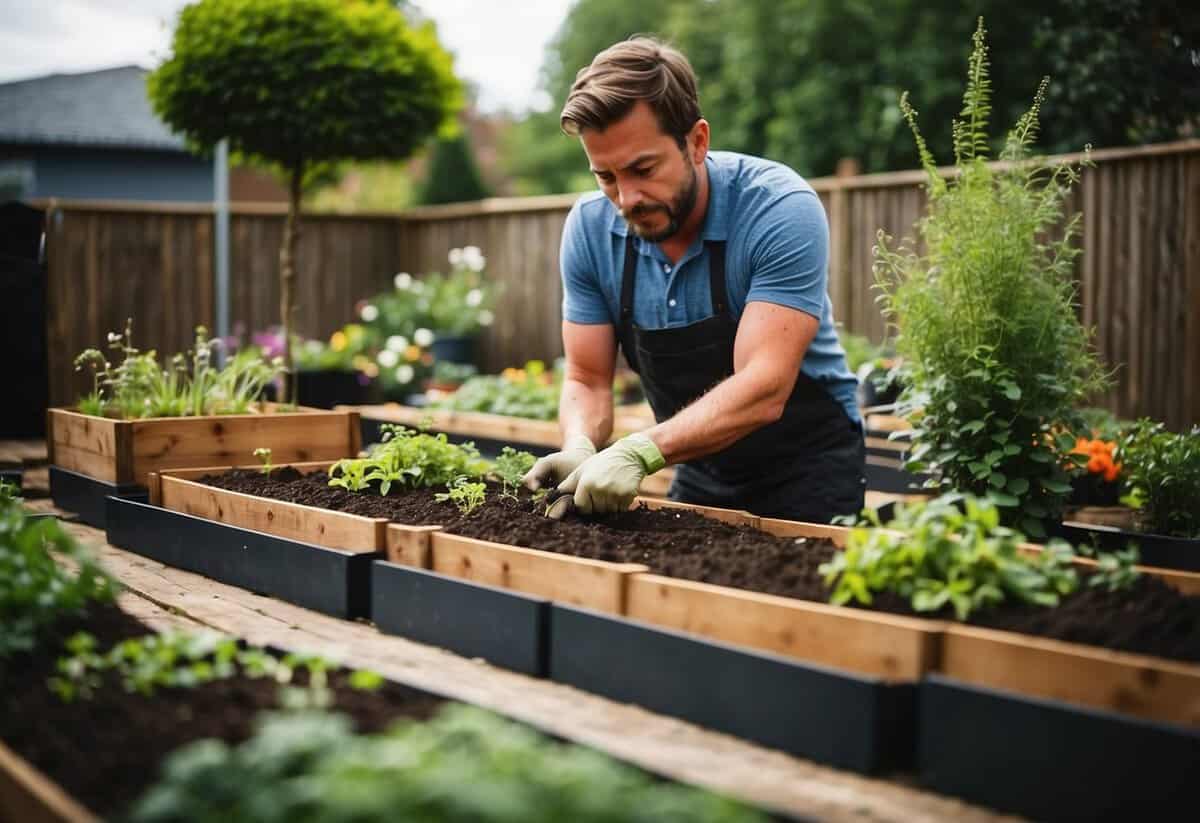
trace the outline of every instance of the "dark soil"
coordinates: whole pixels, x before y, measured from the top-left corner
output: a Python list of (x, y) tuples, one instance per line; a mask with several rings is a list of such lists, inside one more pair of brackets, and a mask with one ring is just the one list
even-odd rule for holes
[[(451, 503), (435, 501), (436, 490), (354, 493), (328, 486), (324, 472), (305, 475), (286, 467), (267, 475), (242, 469), (201, 479), (204, 483), (249, 494), (417, 525), (442, 525), (449, 533), (599, 560), (647, 564), (656, 574), (826, 603), (830, 593), (817, 569), (837, 550), (829, 540), (779, 538), (751, 528), (730, 526), (689, 511), (645, 508), (591, 519), (569, 516), (561, 522), (549, 519), (523, 489), (518, 499), (502, 496), (499, 485), (490, 485), (486, 504), (465, 516)], [(1155, 578), (1143, 575), (1131, 588), (1112, 593), (1084, 586), (1053, 609), (1014, 603), (971, 617), (976, 625), (1200, 663), (1200, 597), (1186, 597)], [(878, 597), (872, 608), (900, 614), (914, 614), (900, 598), (887, 595)], [(947, 613), (920, 616), (953, 617)]]
[[(90, 699), (65, 704), (46, 687), (62, 649), (62, 641), (76, 631), (85, 630), (96, 636), (100, 650), (119, 641), (152, 633), (146, 626), (113, 606), (95, 607), (86, 621), (77, 620), (61, 627), (35, 654), (15, 657), (0, 674), (4, 710), (0, 714), (0, 739), (94, 812), (104, 816), (120, 814), (157, 780), (163, 757), (184, 744), (203, 738), (218, 738), (234, 744), (252, 736), (255, 716), (261, 711), (278, 708), (278, 686), (274, 680), (237, 677), (189, 689), (161, 689), (151, 697), (127, 693), (117, 677), (110, 678)], [(444, 700), (388, 682), (375, 692), (356, 691), (347, 685), (347, 671), (330, 673), (335, 709), (349, 715), (361, 732), (379, 731), (399, 717), (427, 719)], [(299, 684), (305, 680), (299, 671), (294, 679)]]

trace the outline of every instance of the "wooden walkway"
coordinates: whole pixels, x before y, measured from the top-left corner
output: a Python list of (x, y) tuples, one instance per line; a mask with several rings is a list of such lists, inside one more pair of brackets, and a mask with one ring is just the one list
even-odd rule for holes
[[(207, 627), (244, 638), (249, 643), (316, 653), (354, 667), (370, 668), (393, 680), (483, 706), (556, 735), (601, 750), (662, 775), (736, 796), (759, 806), (801, 818), (832, 821), (919, 823), (950, 821), (986, 823), (1017, 820), (918, 789), (897, 780), (872, 779), (825, 767), (630, 705), (617, 703), (551, 681), (524, 676), (398, 637), (381, 634), (369, 622), (341, 620), (186, 572), (107, 545), (102, 530), (67, 522), (67, 530), (94, 549), (107, 569), (125, 585), (119, 603), (156, 630)], [(46, 486), (45, 469), (27, 464), (25, 480), (27, 503), (34, 510), (54, 511)]]

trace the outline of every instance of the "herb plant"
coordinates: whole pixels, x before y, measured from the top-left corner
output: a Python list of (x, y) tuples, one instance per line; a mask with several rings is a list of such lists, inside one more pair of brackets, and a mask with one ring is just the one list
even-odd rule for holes
[[(890, 592), (905, 598), (916, 612), (937, 612), (949, 606), (957, 619), (965, 621), (974, 613), (1012, 599), (1050, 607), (1078, 587), (1078, 575), (1072, 564), (1072, 547), (1061, 541), (1051, 541), (1044, 551), (1030, 556), (1018, 550), (1025, 537), (1000, 525), (999, 509), (990, 499), (951, 494), (925, 502), (897, 506), (896, 514), (887, 529), (857, 527), (850, 531), (845, 548), (819, 569), (833, 589), (831, 602), (841, 605), (853, 601), (869, 605), (877, 593)], [(867, 511), (870, 524), (881, 526), (874, 510)]]
[(252, 351), (239, 351), (220, 369), (213, 362), (220, 341), (210, 340), (204, 326), (197, 327), (194, 345), (186, 354), (173, 354), (166, 367), (160, 366), (155, 350), (143, 352), (133, 346), (131, 318), (122, 334), (113, 332), (108, 335), (109, 348), (114, 355), (111, 361), (97, 349), (87, 349), (75, 359), (76, 371), (91, 367), (93, 374), (93, 391), (79, 400), (78, 407), (82, 413), (126, 419), (248, 413), (260, 399), (266, 387), (281, 373), (282, 365), (279, 359), (268, 362)]
[(445, 434), (420, 433), (399, 425), (383, 424), (382, 442), (373, 447), (367, 457), (342, 459), (329, 469), (329, 485), (342, 487), (350, 491), (360, 491), (377, 481), (381, 495), (387, 495), (394, 483), (408, 489), (448, 485), (461, 476), (476, 478), (484, 474), (489, 467), (472, 443), (450, 444)]
[(706, 791), (654, 779), (600, 753), (574, 745), (551, 742), (535, 732), (473, 707), (451, 704), (429, 722), (400, 721), (383, 734), (354, 736), (349, 718), (333, 713), (268, 714), (254, 737), (235, 746), (214, 739), (194, 743), (169, 756), (162, 780), (133, 806), (132, 823), (162, 823), (185, 820), (254, 820), (260, 823), (312, 823), (339, 820), (367, 823), (416, 819), (430, 823), (499, 823), (518, 820), (524, 823), (610, 823), (740, 823), (764, 820), (757, 812)]
[(465, 515), (469, 514), (485, 502), (486, 492), (486, 484), (481, 482), (470, 482), (466, 476), (460, 476), (447, 486), (448, 492), (436, 494), (434, 499), (438, 502), (452, 502), (457, 506), (461, 513)]
[(493, 473), (499, 478), (502, 484), (502, 496), (517, 498), (516, 491), (520, 486), (523, 478), (530, 470), (537, 460), (530, 452), (518, 451), (509, 446), (504, 446), (494, 464)]
[[(45, 630), (63, 620), (84, 615), (89, 605), (112, 602), (117, 583), (96, 564), (92, 557), (53, 519), (32, 520), (27, 517), (19, 499), (6, 490), (0, 493), (0, 627), (0, 668), (11, 655), (32, 650)], [(51, 556), (50, 551), (70, 559), (76, 571), (68, 571)]]
[(1166, 430), (1163, 425), (1143, 419), (1127, 428), (1122, 435), (1115, 454), (1121, 462), (1125, 479), (1126, 495), (1123, 499), (1138, 509), (1137, 521), (1140, 528), (1156, 534), (1200, 539), (1200, 426), (1194, 426), (1189, 432), (1176, 434)]
[(528, 361), (522, 369), (505, 369), (502, 374), (477, 376), (467, 380), (452, 394), (431, 404), (431, 407), (459, 411), (471, 411), (540, 420), (556, 420), (561, 388), (556, 372), (547, 372), (543, 361)]
[(928, 213), (918, 225), (919, 243), (907, 241), (894, 248), (882, 231), (875, 252), (874, 268), (885, 314), (898, 329), (897, 350), (904, 360), (901, 411), (915, 423), (911, 469), (931, 473), (930, 486), (987, 495), (1002, 512), (1003, 521), (1038, 537), (1044, 534), (1043, 521), (1056, 519), (1071, 488), (1068, 474), (1075, 407), (1108, 381), (1090, 346), (1091, 333), (1077, 321), (1073, 264), (1079, 250), (1072, 244), (1079, 230), (1079, 215), (1064, 222), (1064, 203), (1080, 173), (1068, 163), (1051, 167), (1030, 158), (1048, 79), (1038, 88), (1032, 106), (1007, 135), (999, 167), (988, 166), (989, 70), (982, 19), (974, 37), (961, 118), (953, 123), (956, 176), (944, 180), (917, 126), (916, 113), (904, 95), (900, 109), (912, 129), (927, 177)]

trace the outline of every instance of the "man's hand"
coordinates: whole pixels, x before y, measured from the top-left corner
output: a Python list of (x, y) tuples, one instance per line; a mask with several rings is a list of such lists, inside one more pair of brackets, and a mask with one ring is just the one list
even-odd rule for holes
[(639, 433), (627, 436), (584, 461), (558, 487), (558, 491), (572, 493), (576, 511), (585, 514), (598, 514), (622, 511), (628, 508), (637, 493), (641, 480), (664, 466), (665, 461), (657, 446), (648, 436)]
[(561, 451), (553, 453), (539, 459), (522, 479), (523, 485), (532, 491), (536, 491), (547, 484), (560, 482), (568, 477), (586, 460), (596, 454), (596, 447), (589, 438), (583, 435), (575, 435), (565, 442)]

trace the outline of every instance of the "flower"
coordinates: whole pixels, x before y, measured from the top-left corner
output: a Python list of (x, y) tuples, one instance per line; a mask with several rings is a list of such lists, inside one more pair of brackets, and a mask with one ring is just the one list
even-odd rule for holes
[(403, 290), (408, 290), (413, 283), (413, 277), (408, 272), (402, 272), (395, 275), (393, 283), (396, 289)]
[(420, 328), (415, 331), (413, 340), (417, 346), (424, 347), (431, 345), (435, 338), (434, 332), (426, 328)]
[(448, 261), (452, 267), (457, 267), (463, 263), (464, 257), (463, 249), (459, 248), (454, 248), (449, 251), (448, 257)]
[(415, 362), (421, 357), (421, 347), (414, 345), (410, 345), (405, 352), (405, 359), (410, 362)]
[(320, 353), (323, 347), (323, 345), (319, 340), (305, 340), (304, 347), (305, 351), (310, 354), (315, 355)]
[(377, 359), (379, 365), (385, 368), (391, 368), (397, 365), (399, 361), (399, 354), (394, 350), (389, 348), (379, 352)]
[(486, 260), (478, 246), (467, 246), (462, 251), (462, 263), (468, 268), (475, 272), (481, 272), (486, 264)]
[(415, 371), (411, 365), (400, 365), (395, 371), (395, 376), (398, 383), (405, 384), (411, 382), (415, 375)]
[(373, 363), (368, 363), (362, 371), (368, 378), (373, 378), (379, 375), (379, 367)]
[(361, 308), (360, 315), (361, 319), (367, 322), (371, 322), (377, 319), (379, 314), (378, 308), (372, 304), (368, 303)]
[(420, 362), (427, 366), (432, 365), (434, 361), (434, 357), (432, 352), (427, 352), (420, 356)]
[(494, 314), (489, 310), (482, 310), (478, 316), (478, 321), (480, 325), (486, 327), (491, 325), (494, 321)]
[(385, 344), (386, 348), (394, 352), (400, 352), (406, 349), (409, 344), (407, 339), (401, 335), (392, 335), (387, 338)]
[(483, 297), (481, 289), (475, 288), (469, 291), (465, 297), (465, 301), (468, 306), (474, 307), (480, 305)]
[(338, 352), (345, 350), (347, 343), (347, 336), (341, 331), (337, 331), (330, 337), (330, 347), (333, 351)]

